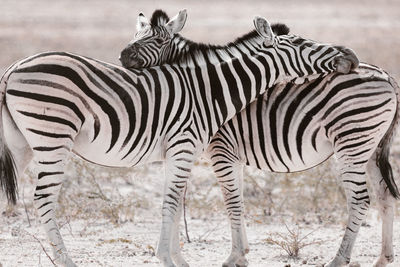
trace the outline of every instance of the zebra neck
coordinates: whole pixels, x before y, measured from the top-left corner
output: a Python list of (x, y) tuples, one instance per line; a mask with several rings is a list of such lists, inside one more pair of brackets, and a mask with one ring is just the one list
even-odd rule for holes
[(275, 69), (274, 64), (275, 60), (278, 56), (271, 53), (270, 55), (260, 54), (259, 48), (263, 40), (257, 33), (253, 32), (225, 46), (207, 45), (199, 43), (195, 43), (178, 35), (174, 37), (170, 52), (170, 59), (169, 63), (175, 63), (184, 68), (191, 73), (189, 76), (195, 74), (197, 83), (194, 89), (196, 99), (202, 99), (203, 105), (208, 112), (207, 119), (212, 127), (208, 127), (209, 136), (213, 136), (224, 123), (228, 121), (253, 101), (269, 87), (279, 81), (280, 71)]
[(258, 57), (243, 56), (239, 58), (230, 57), (229, 59), (222, 60), (218, 52), (210, 51), (196, 55), (198, 66), (187, 68), (193, 73), (195, 73), (198, 85), (196, 92), (200, 97), (203, 93), (207, 101), (207, 108), (210, 112), (211, 125), (213, 125), (210, 130), (209, 135), (213, 136), (223, 124), (232, 118), (265, 91), (266, 88), (274, 83), (269, 72), (269, 66), (266, 64), (261, 64), (262, 60)]

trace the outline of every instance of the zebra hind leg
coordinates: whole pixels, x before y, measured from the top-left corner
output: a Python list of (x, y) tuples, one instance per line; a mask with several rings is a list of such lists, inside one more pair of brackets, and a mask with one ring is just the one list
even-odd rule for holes
[[(366, 182), (366, 163), (360, 164), (357, 162), (349, 163), (347, 160), (341, 161), (339, 157), (339, 163), (341, 175), (341, 181), (345, 191), (347, 201), (348, 217), (347, 226), (339, 249), (335, 257), (325, 266), (330, 267), (344, 266), (350, 262), (351, 253), (356, 239), (357, 234), (363, 221), (365, 220), (370, 203), (370, 200)], [(343, 162), (347, 162), (344, 165)]]
[(392, 262), (393, 262), (394, 258), (392, 239), (393, 231), (393, 223), (395, 199), (388, 189), (386, 184), (383, 180), (382, 175), (376, 163), (376, 159), (375, 154), (370, 160), (368, 164), (368, 173), (371, 185), (376, 196), (380, 216), (382, 219), (382, 245), (380, 257), (376, 260), (373, 266), (376, 267), (383, 267)]
[(40, 217), (40, 221), (44, 228), (52, 248), (55, 262), (66, 267), (72, 267), (76, 266), (71, 259), (68, 254), (58, 227), (56, 221), (56, 215), (55, 213), (59, 194), (62, 184), (64, 174), (65, 162), (70, 150), (70, 148), (64, 145), (60, 146), (49, 146), (43, 147), (41, 146), (33, 147), (34, 153), (34, 159), (36, 166), (37, 184), (34, 195), (34, 205), (36, 208)]

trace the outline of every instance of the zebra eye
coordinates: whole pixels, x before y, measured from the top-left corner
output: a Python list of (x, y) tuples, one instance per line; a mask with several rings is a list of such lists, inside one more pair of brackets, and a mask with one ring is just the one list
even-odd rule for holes
[(155, 41), (157, 44), (161, 44), (165, 41), (164, 40), (160, 38), (156, 38)]
[(291, 43), (295, 45), (301, 45), (299, 44), (303, 43), (304, 39), (300, 38), (296, 38), (296, 39), (291, 40)]

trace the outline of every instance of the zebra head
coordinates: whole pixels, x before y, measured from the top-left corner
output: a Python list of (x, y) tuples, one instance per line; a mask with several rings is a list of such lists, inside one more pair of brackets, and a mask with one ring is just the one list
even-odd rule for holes
[[(312, 75), (317, 69), (317, 72), (325, 72), (336, 71), (342, 73), (348, 73), (359, 65), (359, 61), (356, 55), (351, 49), (341, 46), (336, 46), (324, 44), (320, 44), (314, 41), (295, 35), (283, 34), (285, 35), (275, 35), (273, 30), (268, 21), (264, 18), (256, 16), (253, 21), (257, 33), (264, 39), (260, 46), (261, 51), (268, 53), (275, 51), (283, 60), (290, 64), (284, 64), (288, 67), (285, 70), (287, 77), (291, 76), (291, 70), (300, 75), (300, 77), (307, 75)], [(297, 62), (292, 62), (294, 60)]]
[(183, 27), (187, 17), (185, 9), (170, 20), (164, 11), (157, 10), (153, 13), (150, 23), (141, 13), (138, 18), (137, 31), (135, 37), (121, 53), (120, 60), (123, 66), (127, 68), (141, 68), (164, 64), (180, 63), (180, 59), (188, 58), (184, 55), (196, 54), (196, 51), (215, 50), (223, 56), (227, 50), (232, 55), (240, 57), (244, 54), (251, 56), (256, 55), (267, 58), (267, 62), (281, 60), (280, 66), (285, 66), (283, 70), (279, 70), (281, 80), (311, 75), (317, 73), (326, 73), (334, 71), (346, 73), (358, 66), (359, 62), (354, 52), (350, 49), (340, 46), (335, 46), (323, 44), (294, 35), (289, 35), (289, 29), (283, 24), (275, 24), (271, 26), (267, 20), (257, 16), (253, 21), (256, 29), (233, 42), (225, 46), (206, 45), (193, 42), (177, 34)]
[(171, 19), (167, 16), (165, 12), (161, 10), (156, 10), (153, 14), (150, 22), (141, 12), (137, 19), (137, 32), (134, 38), (122, 51), (119, 58), (123, 66), (127, 68), (143, 68), (162, 64), (169, 60), (169, 58), (174, 49), (174, 45), (171, 42), (175, 34), (181, 31), (186, 21), (187, 15), (186, 10), (182, 10), (175, 16)]

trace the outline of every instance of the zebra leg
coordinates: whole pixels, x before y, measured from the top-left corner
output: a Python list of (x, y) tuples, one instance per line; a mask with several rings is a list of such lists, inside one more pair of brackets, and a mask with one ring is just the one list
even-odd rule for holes
[(395, 199), (387, 188), (387, 186), (383, 179), (382, 175), (376, 163), (376, 159), (375, 154), (370, 160), (368, 164), (368, 173), (373, 190), (376, 195), (378, 205), (379, 213), (382, 219), (382, 245), (380, 257), (376, 260), (373, 266), (376, 267), (383, 267), (392, 262), (393, 262), (394, 258), (392, 239), (393, 231), (393, 223)]
[[(173, 243), (173, 234), (178, 232), (175, 228), (180, 227), (177, 224), (179, 218), (182, 201), (182, 197), (195, 159), (195, 148), (190, 140), (185, 136), (184, 140), (180, 139), (171, 140), (167, 145), (165, 167), (165, 176), (166, 180), (164, 190), (164, 196), (162, 210), (162, 222), (160, 238), (156, 255), (161, 261), (163, 265), (169, 267), (176, 266), (172, 260), (171, 251), (180, 249), (178, 247), (172, 248), (173, 244), (179, 247), (179, 242), (176, 236)], [(181, 256), (180, 257), (179, 261), (180, 266), (188, 266)], [(175, 252), (175, 256), (179, 253)]]
[(339, 163), (344, 163), (339, 165), (340, 167), (342, 183), (345, 191), (347, 202), (348, 214), (349, 212), (347, 226), (340, 247), (334, 259), (329, 263), (326, 266), (330, 267), (343, 266), (350, 262), (351, 253), (356, 239), (357, 234), (362, 223), (365, 219), (369, 206), (370, 200), (367, 188), (365, 170), (366, 172), (366, 163), (359, 164), (359, 162), (349, 163), (349, 159), (341, 161), (339, 157)]
[(189, 265), (184, 259), (181, 254), (180, 243), (180, 239), (179, 230), (180, 220), (182, 212), (183, 200), (181, 199), (182, 204), (178, 206), (180, 207), (177, 211), (175, 216), (174, 217), (174, 223), (173, 227), (174, 227), (172, 235), (172, 236), (171, 257), (177, 266), (181, 266), (188, 267)]
[(55, 213), (57, 202), (63, 179), (65, 163), (69, 150), (63, 146), (61, 147), (57, 146), (57, 149), (50, 151), (38, 151), (38, 147), (34, 147), (34, 159), (37, 167), (35, 169), (38, 178), (34, 196), (34, 206), (36, 207), (39, 216), (53, 250), (53, 254), (56, 262), (64, 266), (71, 267), (76, 266), (69, 257), (58, 227), (55, 218)]
[(31, 161), (33, 157), (33, 152), (22, 133), (19, 130), (17, 126), (11, 117), (8, 109), (4, 104), (2, 111), (2, 116), (4, 133), (5, 141), (13, 156), (18, 175), (22, 176), (26, 168)]
[[(214, 171), (216, 173), (218, 181), (220, 185), (231, 226), (232, 248), (230, 256), (225, 261), (223, 264), (224, 267), (232, 267), (236, 266), (240, 267), (244, 266), (248, 266), (248, 262), (245, 257), (249, 250), (245, 228), (243, 213), (244, 210), (243, 205), (243, 165), (236, 160), (233, 160), (228, 156), (221, 153), (215, 153), (211, 158)], [(217, 149), (219, 146), (215, 146)]]

